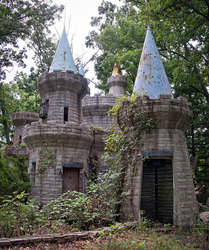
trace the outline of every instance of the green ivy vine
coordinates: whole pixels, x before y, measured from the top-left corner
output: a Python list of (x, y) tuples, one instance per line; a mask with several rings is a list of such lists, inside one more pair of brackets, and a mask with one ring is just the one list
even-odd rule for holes
[[(131, 179), (136, 175), (137, 171), (137, 167), (142, 160), (142, 156), (139, 150), (143, 143), (141, 136), (143, 132), (148, 132), (154, 127), (156, 122), (153, 118), (148, 117), (145, 113), (141, 111), (140, 107), (140, 103), (137, 102), (136, 97), (139, 95), (135, 94), (132, 96), (124, 96), (118, 99), (115, 106), (107, 113), (113, 117), (113, 122), (107, 135), (105, 139), (105, 150), (104, 159), (112, 172), (117, 172), (115, 182), (117, 187), (116, 190), (116, 204), (115, 206), (116, 214), (120, 215), (120, 210), (122, 202), (126, 195), (133, 191), (133, 187), (129, 193), (125, 192), (125, 184), (133, 184), (133, 179), (131, 183), (127, 183), (126, 179), (126, 175), (128, 168), (131, 174)], [(123, 124), (119, 126), (117, 122), (118, 118), (119, 112), (125, 101), (126, 105), (127, 113), (131, 114), (131, 119), (132, 119), (131, 126), (127, 126)], [(126, 117), (127, 121), (130, 117)], [(117, 219), (119, 221), (119, 215)]]
[(55, 163), (55, 151), (47, 147), (47, 145), (44, 145), (46, 146), (40, 148), (39, 152), (39, 156), (38, 167), (36, 171), (37, 176), (38, 175), (40, 175), (42, 176), (46, 170), (47, 169), (50, 167), (52, 167)]

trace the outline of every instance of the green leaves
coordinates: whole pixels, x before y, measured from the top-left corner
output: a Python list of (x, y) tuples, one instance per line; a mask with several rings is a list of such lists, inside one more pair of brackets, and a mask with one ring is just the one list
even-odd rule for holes
[(28, 0), (14, 1), (11, 2), (6, 0), (2, 0), (0, 6), (0, 56), (0, 73), (1, 77), (5, 77), (6, 73), (6, 67), (12, 66), (14, 61), (18, 63), (19, 67), (24, 65), (23, 60), (26, 56), (26, 49), (20, 49), (20, 41), (23, 40), (28, 42), (32, 42), (31, 46), (34, 45), (35, 53), (37, 52), (37, 45), (39, 48), (39, 57), (40, 55), (40, 39), (46, 43), (47, 39), (43, 39), (43, 37), (46, 38), (50, 33), (49, 27), (55, 22), (55, 18), (59, 18), (61, 13), (63, 9), (63, 6), (51, 5), (51, 1), (43, 0), (45, 1), (34, 0), (26, 1)]
[(15, 237), (28, 234), (32, 234), (33, 225), (37, 222), (36, 221), (35, 211), (37, 208), (33, 203), (32, 201), (25, 202), (26, 198), (27, 198), (28, 194), (23, 191), (23, 192), (20, 193), (14, 192), (13, 195), (9, 195), (1, 198), (2, 199), (0, 209), (0, 237)]
[(129, 84), (128, 91), (132, 92), (132, 87), (135, 77), (138, 65), (144, 37), (144, 33), (145, 29), (144, 24), (138, 17), (138, 10), (131, 5), (132, 4), (127, 4), (119, 8), (113, 7), (112, 9), (107, 1), (104, 1), (101, 7), (102, 11), (99, 12), (99, 17), (94, 19), (99, 21), (91, 23), (94, 25), (97, 24), (99, 27), (99, 32), (93, 31), (90, 34), (87, 38), (86, 44), (89, 46), (99, 47), (97, 48), (102, 52), (96, 58), (95, 70), (98, 78), (101, 82), (98, 86), (101, 90), (107, 91), (107, 79), (110, 75), (112, 71), (114, 63), (116, 62), (120, 63), (122, 67), (125, 71), (125, 75), (128, 79)]
[(101, 184), (91, 183), (88, 190), (88, 194), (81, 193), (74, 191), (63, 194), (60, 198), (51, 202), (43, 208), (40, 212), (40, 217), (42, 217), (46, 220), (61, 220), (75, 228), (87, 230), (93, 228), (99, 227), (111, 224), (114, 222), (115, 215), (112, 208), (111, 199), (106, 198), (109, 194), (105, 193), (106, 189), (101, 189)]
[[(0, 196), (12, 194), (15, 191), (19, 192), (19, 193), (29, 189), (30, 184), (29, 179), (29, 176), (27, 172), (28, 164), (27, 160), (25, 156), (9, 157), (5, 158), (4, 156), (4, 152), (1, 152), (0, 163)], [(11, 163), (13, 167), (10, 166)]]

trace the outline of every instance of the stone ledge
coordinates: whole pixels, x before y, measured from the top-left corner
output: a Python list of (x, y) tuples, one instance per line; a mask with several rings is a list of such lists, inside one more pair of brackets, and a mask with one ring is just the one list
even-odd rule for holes
[(97, 237), (102, 233), (110, 231), (121, 230), (127, 229), (132, 227), (134, 226), (134, 222), (130, 222), (114, 227), (106, 227), (93, 231), (76, 232), (71, 234), (52, 234), (40, 236), (38, 236), (22, 237), (13, 239), (5, 238), (0, 238), (0, 247), (9, 247), (19, 245), (25, 245), (43, 242), (56, 243), (61, 243), (69, 241), (84, 240), (91, 238)]
[(82, 107), (85, 108), (87, 106), (103, 105), (114, 106), (116, 102), (117, 97), (112, 95), (107, 94), (107, 95), (104, 96), (100, 95), (93, 96), (87, 95), (85, 97), (82, 101)]
[(10, 156), (18, 156), (16, 155), (28, 156), (28, 149), (25, 145), (24, 147), (7, 146), (5, 149), (5, 155)]
[(30, 122), (38, 121), (39, 119), (39, 114), (32, 112), (15, 112), (14, 114), (13, 112), (12, 118), (13, 124), (16, 126), (22, 126), (28, 124), (32, 123)]

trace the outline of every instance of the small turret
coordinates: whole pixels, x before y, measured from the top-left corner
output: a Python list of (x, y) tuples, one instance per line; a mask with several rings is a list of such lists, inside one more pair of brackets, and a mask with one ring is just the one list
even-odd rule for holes
[(42, 98), (42, 102), (39, 117), (39, 121), (25, 126), (23, 139), (29, 149), (29, 167), (28, 171), (30, 175), (30, 180), (35, 184), (31, 186), (30, 193), (30, 198), (33, 198), (37, 204), (45, 205), (50, 201), (58, 197), (63, 193), (69, 191), (84, 191), (86, 186), (86, 180), (83, 173), (88, 173), (87, 159), (89, 154), (89, 149), (93, 139), (88, 126), (81, 124), (82, 112), (81, 102), (84, 96), (89, 93), (88, 80), (81, 74), (77, 73), (70, 47), (65, 30), (64, 30), (58, 45), (54, 59), (49, 72), (44, 72), (38, 79), (38, 89)]
[(45, 72), (39, 77), (38, 82), (38, 87), (42, 100), (40, 118), (45, 119), (45, 121), (55, 121), (60, 123), (64, 123), (68, 121), (80, 123), (81, 117), (81, 101), (85, 95), (89, 93), (89, 89), (87, 80), (84, 76), (84, 74), (77, 73), (76, 66), (75, 66), (70, 47), (65, 30), (64, 29), (57, 48), (53, 62), (50, 68), (49, 72)]
[[(146, 36), (135, 83), (134, 90), (141, 92), (132, 103), (124, 102), (118, 111), (117, 117), (118, 125), (123, 129), (130, 127), (140, 128), (139, 122), (144, 123), (146, 118), (152, 118), (155, 123), (153, 128), (144, 132), (140, 131), (141, 137), (139, 137), (138, 145), (132, 153), (132, 158), (140, 159), (137, 164), (133, 160), (133, 165), (130, 164), (126, 176), (127, 183), (131, 183), (125, 191), (131, 186), (132, 191), (121, 205), (123, 217), (126, 220), (133, 216), (135, 220), (140, 220), (139, 215), (139, 210), (143, 211), (143, 216), (148, 219), (155, 220), (165, 223), (172, 223), (182, 228), (188, 228), (192, 227), (197, 209), (197, 204), (194, 190), (193, 179), (191, 174), (190, 161), (185, 135), (192, 119), (192, 109), (191, 105), (186, 98), (180, 97), (174, 100), (171, 90), (165, 71), (156, 46), (149, 26)], [(134, 135), (133, 128), (128, 136)], [(136, 171), (133, 178), (132, 174), (133, 169)], [(137, 115), (135, 118), (135, 113), (143, 115)], [(143, 157), (139, 158), (140, 154)], [(144, 157), (147, 157), (145, 161)]]
[(114, 96), (118, 96), (125, 95), (126, 91), (125, 90), (127, 86), (127, 82), (126, 78), (122, 75), (121, 68), (119, 63), (115, 63), (112, 74), (112, 76), (108, 78), (109, 95), (110, 94), (112, 94)]

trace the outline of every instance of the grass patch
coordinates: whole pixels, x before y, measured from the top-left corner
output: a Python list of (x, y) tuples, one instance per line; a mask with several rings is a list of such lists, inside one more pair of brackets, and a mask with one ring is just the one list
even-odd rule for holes
[(200, 239), (198, 239), (198, 242), (185, 237), (181, 235), (178, 237), (176, 236), (175, 231), (165, 231), (160, 233), (154, 230), (156, 228), (149, 228), (151, 229), (144, 228), (142, 229), (136, 228), (129, 230), (122, 231), (117, 232), (117, 231), (111, 233), (111, 232), (107, 235), (102, 235), (98, 238), (91, 242), (87, 245), (82, 248), (85, 249), (91, 249), (98, 250), (102, 249), (115, 250), (121, 249), (125, 250), (132, 249), (134, 250), (139, 249), (177, 249), (181, 250), (185, 249), (197, 249), (199, 244)]

